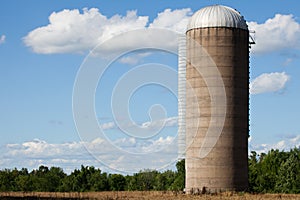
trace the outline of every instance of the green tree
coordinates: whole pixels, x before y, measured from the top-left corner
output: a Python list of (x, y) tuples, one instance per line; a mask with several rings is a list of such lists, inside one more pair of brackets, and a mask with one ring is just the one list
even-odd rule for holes
[(19, 172), (19, 176), (16, 179), (16, 184), (19, 192), (20, 191), (32, 191), (34, 190), (33, 186), (33, 182), (29, 173), (27, 169), (26, 168), (22, 168)]
[(171, 190), (180, 190), (182, 191), (185, 187), (185, 161), (184, 159), (179, 161), (176, 164), (177, 171), (176, 173), (176, 177), (172, 185), (171, 186)]
[(259, 173), (258, 164), (259, 166), (258, 161), (257, 157), (258, 157), (257, 153), (255, 151), (251, 151), (251, 153), (250, 157), (248, 161), (249, 169), (248, 168), (249, 176), (249, 187), (250, 191), (254, 191), (257, 192), (259, 183), (258, 182)]
[(276, 183), (276, 187), (275, 191), (277, 192), (284, 193), (299, 193), (300, 191), (300, 162), (299, 155), (300, 157), (299, 149), (294, 148), (296, 149), (291, 150), (289, 154), (290, 154), (288, 158), (285, 162), (282, 162), (279, 169)]
[(62, 181), (66, 175), (61, 168), (57, 167), (51, 167), (49, 171), (46, 173), (45, 178), (47, 180), (48, 184), (47, 191), (51, 192), (55, 192), (59, 191), (60, 187), (61, 187)]
[(138, 179), (138, 183), (140, 186), (140, 190), (144, 190), (146, 191), (153, 190), (153, 189), (155, 186), (155, 180), (158, 173), (157, 171), (153, 170), (146, 169), (148, 170), (140, 171), (139, 174)]
[(15, 181), (15, 179), (11, 171), (12, 170), (7, 169), (3, 169), (5, 170), (0, 171), (0, 191), (14, 191)]
[(125, 189), (129, 191), (133, 191), (138, 190), (138, 183), (137, 185), (138, 179), (138, 174), (136, 173), (132, 175), (133, 176), (128, 175), (125, 177), (126, 181), (126, 187)]
[(120, 174), (110, 174), (109, 176), (110, 188), (111, 190), (116, 191), (124, 191), (126, 184), (126, 180), (124, 176)]
[(90, 177), (88, 181), (90, 186), (90, 191), (105, 191), (109, 190), (109, 183), (107, 173), (102, 173), (101, 175), (101, 170), (99, 169), (95, 169), (90, 175)]
[(160, 173), (159, 172), (156, 176), (156, 181), (155, 188), (153, 189), (158, 190), (171, 190), (171, 187), (170, 187), (173, 183), (176, 177), (176, 173), (170, 170), (167, 170), (167, 171)]
[(59, 186), (59, 191), (62, 192), (69, 192), (76, 191), (74, 187), (74, 175), (70, 174), (70, 175), (65, 177), (62, 181), (60, 188)]
[[(296, 188), (292, 190), (294, 183), (299, 182), (297, 178), (299, 173), (300, 168), (297, 164), (297, 160), (299, 157), (299, 149), (290, 150), (290, 152), (286, 152), (272, 149), (266, 154), (262, 153), (258, 156), (256, 152), (251, 152), (249, 159), (249, 179), (250, 191), (255, 192), (266, 192), (270, 193), (277, 192), (283, 192), (287, 193), (291, 191), (297, 192)], [(296, 182), (291, 181), (296, 179)], [(294, 177), (292, 178), (285, 178), (287, 177)]]
[[(249, 182), (251, 191), (256, 192), (267, 192), (271, 193), (275, 191), (275, 187), (278, 176), (278, 171), (281, 164), (283, 161), (284, 163), (287, 158), (287, 153), (282, 151), (276, 150), (271, 149), (267, 154), (261, 152), (260, 156), (257, 156), (256, 152), (252, 152), (252, 153), (249, 160)], [(258, 160), (257, 157), (258, 157), (260, 158)]]
[(33, 192), (34, 191), (40, 191), (38, 192), (48, 191), (48, 189), (49, 185), (47, 180), (46, 175), (49, 172), (49, 168), (47, 166), (41, 165), (38, 169), (34, 170), (30, 173), (30, 178), (32, 181)]

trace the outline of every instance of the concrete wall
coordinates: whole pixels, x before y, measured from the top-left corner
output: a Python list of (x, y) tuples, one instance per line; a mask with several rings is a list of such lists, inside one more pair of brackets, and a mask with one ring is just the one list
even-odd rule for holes
[[(248, 145), (249, 123), (249, 34), (248, 30), (233, 28), (218, 27), (216, 28), (199, 28), (190, 30), (186, 33), (188, 38), (191, 38), (201, 45), (208, 54), (197, 52), (198, 46), (187, 40), (187, 52), (186, 83), (192, 88), (187, 87), (186, 106), (186, 191), (188, 192), (206, 187), (206, 191), (215, 192), (230, 190), (241, 191), (247, 190), (248, 186)], [(226, 94), (226, 101), (221, 102), (216, 109), (226, 109), (224, 127), (223, 124), (211, 123), (211, 119), (218, 119), (218, 116), (212, 116), (212, 106), (211, 98), (207, 84), (207, 80), (211, 81), (210, 87), (217, 89), (223, 87)], [(199, 157), (199, 153), (201, 148), (209, 126), (221, 130), (220, 135), (215, 145), (211, 144), (213, 148), (204, 158)], [(213, 80), (217, 78), (218, 74), (208, 72), (211, 66), (204, 66), (209, 58), (215, 63), (223, 82), (221, 85)], [(191, 88), (197, 99), (196, 103), (193, 95), (189, 95)], [(197, 69), (203, 72), (207, 71), (207, 73), (198, 73)], [(201, 66), (192, 66), (199, 62)], [(194, 111), (200, 108), (200, 113)]]

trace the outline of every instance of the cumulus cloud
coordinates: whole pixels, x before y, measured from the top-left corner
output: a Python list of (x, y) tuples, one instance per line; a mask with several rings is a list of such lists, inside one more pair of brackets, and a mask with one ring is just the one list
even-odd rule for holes
[(164, 119), (151, 122), (146, 122), (141, 124), (143, 125), (140, 125), (144, 128), (151, 129), (156, 127), (156, 126), (160, 127), (163, 123), (164, 127), (170, 127), (177, 126), (178, 118), (179, 117), (172, 117)]
[(49, 23), (47, 26), (43, 26), (33, 30), (24, 37), (25, 46), (31, 47), (34, 52), (46, 54), (57, 53), (77, 53), (92, 49), (101, 42), (123, 32), (125, 32), (134, 29), (144, 28), (148, 21), (148, 16), (137, 16), (136, 11), (128, 11), (126, 16), (115, 15), (109, 18), (101, 14), (97, 8), (93, 8), (89, 9), (84, 9), (82, 14), (78, 9), (70, 10), (66, 9), (59, 12), (53, 12), (49, 17)]
[(105, 123), (100, 125), (100, 126), (102, 130), (107, 130), (116, 128), (116, 126), (114, 122), (109, 122)]
[(186, 8), (184, 9), (177, 9), (172, 11), (171, 9), (165, 9), (163, 12), (159, 13), (158, 14), (157, 18), (155, 18), (153, 22), (148, 26), (151, 28), (165, 28), (183, 33), (185, 33), (186, 29), (189, 19), (192, 14), (192, 12), (190, 8)]
[(252, 51), (255, 53), (266, 53), (280, 50), (290, 48), (295, 48), (299, 49), (300, 41), (300, 25), (295, 19), (292, 15), (288, 15), (276, 14), (274, 17), (267, 20), (264, 23), (260, 24), (256, 22), (248, 22), (249, 29), (255, 31), (255, 38), (256, 44), (252, 46)]
[(150, 55), (152, 53), (148, 52), (144, 52), (146, 53), (137, 53), (133, 55), (125, 56), (121, 57), (119, 60), (119, 62), (124, 64), (133, 65), (137, 64), (142, 61), (142, 58), (144, 58)]
[(52, 144), (42, 140), (34, 139), (34, 140), (21, 143), (8, 144), (4, 146), (0, 149), (1, 153), (0, 164), (1, 168), (24, 167), (31, 169), (36, 168), (40, 165), (57, 166), (63, 167), (67, 172), (71, 171), (82, 164), (88, 165), (89, 164), (96, 164), (92, 156), (88, 154), (84, 147), (83, 142), (74, 142), (58, 144)]
[[(79, 143), (74, 142), (74, 143), (52, 144), (50, 144), (45, 141), (37, 139), (34, 139), (34, 140), (22, 143), (23, 144), (8, 144), (6, 145), (6, 149), (10, 151), (8, 151), (8, 156), (13, 156), (13, 157), (22, 155), (23, 156), (30, 158), (40, 158), (45, 156), (46, 157), (55, 157), (58, 155), (63, 155), (61, 154), (68, 156), (75, 153), (75, 155), (82, 150), (82, 145), (79, 141)], [(73, 150), (71, 154), (70, 150)]]
[[(92, 165), (107, 171), (112, 171), (111, 168), (120, 170), (129, 168), (134, 172), (143, 169), (150, 168), (154, 169), (160, 165), (152, 160), (162, 159), (167, 163), (170, 155), (166, 153), (153, 155), (152, 151), (158, 151), (164, 148), (174, 142), (174, 137), (166, 136), (168, 137), (160, 137), (155, 139), (143, 140), (132, 138), (121, 138), (111, 141), (113, 146), (108, 145), (108, 141), (101, 138), (96, 138), (91, 141), (70, 142), (57, 144), (58, 143), (49, 143), (45, 141), (37, 139), (22, 143), (8, 144), (1, 148), (0, 161), (0, 166), (9, 168), (16, 167), (26, 167), (30, 169), (36, 168), (40, 165), (57, 166), (61, 167), (68, 172), (73, 170), (81, 165)], [(142, 153), (145, 155), (140, 155), (138, 160), (133, 160), (127, 156), (126, 159), (122, 159), (125, 155), (131, 155), (140, 154)], [(120, 154), (115, 147), (117, 147), (124, 152), (131, 152), (128, 154)], [(173, 157), (177, 156), (176, 148), (173, 148)]]
[[(126, 16), (115, 15), (110, 18), (108, 18), (100, 13), (98, 9), (94, 8), (89, 9), (83, 9), (82, 14), (78, 9), (70, 10), (65, 9), (65, 10), (58, 12), (53, 12), (49, 17), (49, 24), (30, 31), (23, 39), (25, 44), (35, 52), (44, 54), (61, 53), (78, 53), (93, 49), (98, 44), (121, 33), (137, 29), (146, 29), (150, 27), (155, 28), (165, 28), (177, 31), (181, 31), (185, 29), (191, 10), (189, 9), (173, 10), (167, 9), (163, 12), (158, 14), (157, 18), (148, 26), (149, 21), (147, 16), (138, 16), (136, 11), (128, 11)], [(135, 43), (135, 47), (145, 43), (145, 36), (139, 38), (137, 34), (117, 44), (120, 49), (120, 45), (131, 45), (128, 43)], [(146, 38), (151, 38), (150, 42), (169, 43), (165, 40), (170, 40), (174, 46), (176, 44), (176, 40), (167, 37), (158, 33)], [(114, 50), (114, 46), (110, 46), (110, 50)], [(128, 63), (133, 61), (127, 60)]]
[(1, 44), (5, 43), (6, 37), (5, 35), (1, 35), (0, 38), (0, 44)]
[(250, 150), (256, 151), (258, 153), (267, 153), (269, 150), (274, 149), (284, 150), (287, 151), (291, 149), (291, 148), (298, 147), (300, 146), (300, 135), (298, 135), (291, 138), (287, 138), (283, 140), (278, 141), (277, 143), (271, 144), (258, 144), (260, 145), (252, 144), (250, 142)]
[(266, 73), (262, 74), (253, 80), (250, 84), (250, 93), (253, 94), (258, 94), (270, 92), (274, 92), (282, 90), (284, 88), (285, 88), (287, 82), (289, 81), (290, 77), (284, 72), (278, 73), (280, 72), (275, 72), (273, 73)]
[[(138, 16), (136, 11), (128, 11), (126, 15), (122, 16), (117, 14), (109, 18), (101, 13), (97, 8), (85, 9), (81, 12), (79, 9), (70, 10), (66, 9), (58, 12), (53, 12), (49, 17), (49, 24), (35, 29), (30, 32), (23, 38), (25, 45), (29, 47), (36, 53), (46, 54), (59, 53), (78, 53), (85, 52), (92, 49), (98, 44), (121, 33), (137, 29), (161, 28), (176, 31), (183, 33), (185, 32), (188, 21), (193, 13), (190, 8), (176, 9), (174, 10), (166, 9), (162, 12), (158, 13), (156, 18), (151, 23), (148, 16)], [(293, 15), (276, 14), (273, 18), (270, 18), (263, 23), (252, 22), (248, 22), (249, 29), (255, 31), (255, 38), (256, 44), (252, 46), (253, 53), (266, 53), (280, 50), (288, 48), (299, 48), (300, 40), (300, 25), (295, 19)], [(123, 41), (117, 45), (128, 45), (133, 42), (134, 46), (143, 45), (145, 37), (133, 37)], [(163, 43), (169, 40), (172, 41), (173, 45), (177, 45), (175, 39), (166, 37), (162, 34), (150, 35), (152, 42), (156, 42)], [(132, 64), (137, 61), (127, 58), (123, 58), (123, 62)], [(114, 49), (113, 45), (110, 50)]]
[[(177, 126), (178, 118), (177, 116), (175, 117), (171, 117), (155, 121), (151, 122), (151, 121), (144, 122), (140, 124), (140, 127), (146, 129), (150, 129), (148, 130), (154, 129), (154, 128), (163, 126), (164, 127), (172, 127)], [(103, 130), (107, 130), (114, 129), (118, 128), (115, 122), (108, 122), (100, 125), (100, 126), (102, 129)], [(133, 123), (129, 123), (125, 126), (127, 127), (131, 127), (138, 124)]]

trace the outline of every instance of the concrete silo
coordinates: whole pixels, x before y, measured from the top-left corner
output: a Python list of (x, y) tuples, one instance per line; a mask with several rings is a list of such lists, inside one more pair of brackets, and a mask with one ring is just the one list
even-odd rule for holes
[(246, 22), (239, 12), (229, 7), (219, 5), (215, 5), (200, 9), (192, 17), (189, 22), (186, 34), (187, 39), (186, 82), (185, 122), (186, 128), (186, 189), (187, 193), (204, 190), (211, 192), (229, 191), (243, 191), (248, 189), (248, 144), (249, 122), (249, 33)]

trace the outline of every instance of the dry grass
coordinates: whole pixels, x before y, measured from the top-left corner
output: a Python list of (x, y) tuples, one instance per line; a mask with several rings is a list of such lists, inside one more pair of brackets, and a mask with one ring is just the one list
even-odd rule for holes
[(122, 192), (89, 192), (79, 193), (75, 192), (69, 193), (62, 193), (40, 192), (4, 192), (0, 193), (0, 199), (18, 199), (22, 198), (27, 199), (79, 199), (110, 200), (128, 199), (141, 200), (147, 200), (153, 199), (162, 200), (173, 199), (178, 200), (182, 199), (187, 200), (191, 200), (195, 199), (202, 200), (260, 200), (293, 200), (300, 199), (300, 195), (292, 194), (255, 194), (231, 193), (229, 192), (216, 195), (190, 195), (180, 194), (173, 192), (151, 191), (150, 192), (144, 191), (133, 191), (129, 192), (126, 191)]

